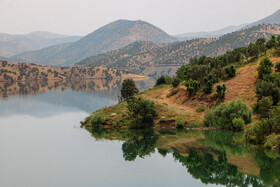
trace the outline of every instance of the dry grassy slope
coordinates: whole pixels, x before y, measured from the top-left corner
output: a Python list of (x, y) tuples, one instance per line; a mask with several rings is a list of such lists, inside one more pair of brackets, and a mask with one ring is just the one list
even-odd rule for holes
[[(156, 103), (160, 118), (164, 117), (168, 120), (175, 120), (181, 118), (189, 122), (202, 121), (204, 112), (197, 112), (198, 109), (204, 107), (205, 109), (212, 106), (222, 103), (225, 103), (233, 99), (240, 98), (251, 106), (252, 106), (256, 103), (257, 99), (254, 92), (257, 80), (257, 68), (261, 60), (260, 58), (258, 61), (252, 64), (245, 65), (245, 66), (238, 69), (236, 77), (226, 81), (222, 81), (217, 84), (226, 84), (227, 87), (225, 99), (223, 100), (215, 100), (211, 99), (210, 95), (203, 94), (199, 94), (195, 96), (188, 96), (187, 90), (184, 86), (180, 86), (174, 89), (170, 86), (162, 86), (158, 88), (147, 91), (139, 95), (140, 97), (154, 101)], [(280, 61), (280, 57), (277, 58), (273, 57), (271, 59), (274, 64), (279, 61)], [(213, 90), (215, 90), (216, 85), (214, 85)]]
[[(22, 63), (6, 63), (0, 61), (0, 81), (9, 81), (3, 77), (6, 75), (13, 78), (14, 81), (17, 81), (21, 73), (19, 72), (25, 73), (21, 75), (23, 81), (26, 79), (33, 80), (38, 79), (42, 79), (46, 78), (49, 80), (55, 80), (76, 79), (90, 79), (105, 78), (109, 76), (114, 79), (115, 78), (123, 78), (121, 79), (130, 78), (145, 78), (142, 76), (136, 75), (113, 69), (101, 67), (84, 67), (80, 68), (76, 67), (67, 69), (50, 67), (38, 65)], [(57, 74), (57, 76), (54, 75)]]

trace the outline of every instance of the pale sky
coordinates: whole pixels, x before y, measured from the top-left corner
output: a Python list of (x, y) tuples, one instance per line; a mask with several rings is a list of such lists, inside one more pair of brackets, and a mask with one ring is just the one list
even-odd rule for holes
[(208, 31), (216, 30), (227, 26), (253, 22), (263, 18), (273, 13), (280, 8), (280, 0), (0, 0), (0, 33), (23, 34), (34, 31), (48, 31), (56, 33), (72, 35), (85, 35), (102, 26), (118, 19), (141, 20), (146, 21), (162, 29), (171, 35), (189, 32)]

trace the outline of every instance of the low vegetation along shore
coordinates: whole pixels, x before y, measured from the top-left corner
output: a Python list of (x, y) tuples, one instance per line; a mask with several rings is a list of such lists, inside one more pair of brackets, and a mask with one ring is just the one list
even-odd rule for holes
[(85, 119), (81, 124), (87, 128), (188, 128), (211, 129), (218, 129), (238, 131), (245, 131), (244, 136), (244, 140), (255, 144), (263, 145), (267, 148), (279, 149), (280, 145), (280, 54), (280, 37), (272, 36), (268, 42), (261, 38), (247, 47), (237, 48), (218, 57), (205, 57), (195, 58), (191, 59), (190, 64), (184, 65), (177, 70), (175, 78), (161, 76), (157, 81), (155, 87), (152, 88), (139, 94), (137, 89), (133, 81), (129, 79), (123, 82), (120, 101), (117, 105), (101, 109), (95, 112)]

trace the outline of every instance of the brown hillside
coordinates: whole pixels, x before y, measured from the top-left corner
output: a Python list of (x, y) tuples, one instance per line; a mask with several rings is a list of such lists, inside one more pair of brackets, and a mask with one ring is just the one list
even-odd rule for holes
[[(128, 49), (133, 49), (137, 47), (130, 46), (130, 48), (103, 54), (103, 55), (91, 57), (77, 63), (77, 65), (88, 66), (103, 66), (112, 68), (128, 70), (136, 74), (159, 77), (163, 74), (166, 75), (174, 75), (176, 69), (180, 66), (189, 62), (190, 58), (202, 56), (204, 55), (213, 57), (221, 55), (236, 48), (246, 46), (260, 38), (270, 39), (271, 35), (280, 35), (280, 25), (260, 25), (251, 28), (238, 31), (224, 35), (218, 38), (198, 39), (174, 43), (162, 46), (153, 46), (150, 50), (145, 52), (140, 50), (137, 54), (133, 53)], [(139, 42), (132, 45), (139, 45)]]
[[(154, 101), (157, 105), (158, 110), (161, 119), (163, 117), (167, 120), (176, 120), (176, 118), (181, 118), (189, 122), (201, 121), (203, 119), (204, 111), (198, 112), (198, 110), (203, 108), (205, 109), (216, 105), (221, 103), (225, 103), (233, 99), (240, 98), (251, 106), (255, 104), (257, 100), (255, 92), (255, 88), (257, 80), (257, 68), (261, 60), (260, 58), (258, 61), (252, 64), (245, 65), (245, 66), (238, 69), (236, 77), (226, 81), (222, 81), (217, 84), (220, 84), (225, 84), (227, 87), (225, 99), (221, 100), (217, 100), (211, 99), (210, 95), (203, 94), (199, 94), (195, 96), (188, 96), (188, 94), (185, 86), (180, 86), (174, 89), (170, 86), (162, 86), (158, 88), (153, 89), (140, 94), (140, 97)], [(274, 64), (279, 61), (280, 61), (280, 57), (277, 58), (273, 57), (271, 59)], [(213, 88), (214, 91), (217, 83)]]
[(137, 78), (145, 78), (142, 76), (127, 73), (124, 71), (113, 69), (101, 67), (87, 67), (59, 68), (49, 67), (40, 65), (21, 63), (9, 63), (5, 61), (0, 62), (0, 81), (6, 82), (10, 82), (30, 80), (70, 80), (93, 79), (101, 79), (99, 78), (108, 79), (114, 79)]

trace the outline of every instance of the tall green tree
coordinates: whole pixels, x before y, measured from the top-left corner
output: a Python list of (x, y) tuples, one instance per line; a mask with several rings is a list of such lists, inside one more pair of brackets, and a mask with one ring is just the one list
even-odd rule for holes
[(134, 80), (130, 79), (125, 79), (122, 84), (121, 95), (122, 100), (126, 100), (135, 95), (139, 93), (139, 91), (136, 86)]

